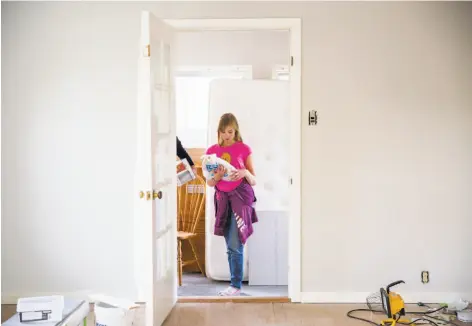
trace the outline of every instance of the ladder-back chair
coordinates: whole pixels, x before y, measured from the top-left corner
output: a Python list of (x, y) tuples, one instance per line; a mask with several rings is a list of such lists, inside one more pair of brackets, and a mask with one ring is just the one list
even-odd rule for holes
[[(196, 263), (201, 273), (205, 275), (199, 260), (193, 238), (197, 237), (196, 229), (201, 217), (202, 218), (206, 218), (203, 215), (205, 205), (206, 191), (206, 184), (204, 179), (197, 175), (195, 179), (177, 188), (178, 204), (178, 220), (177, 231), (178, 249), (177, 253), (178, 267), (178, 276), (179, 286), (182, 286), (182, 270), (184, 266)], [(193, 259), (188, 261), (182, 261), (182, 242), (186, 240), (189, 242), (193, 255)]]

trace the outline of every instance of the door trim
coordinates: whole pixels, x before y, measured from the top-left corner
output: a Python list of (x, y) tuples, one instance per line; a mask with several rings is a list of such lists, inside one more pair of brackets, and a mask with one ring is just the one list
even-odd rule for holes
[(173, 27), (177, 32), (188, 31), (230, 31), (253, 30), (285, 30), (290, 32), (290, 54), (294, 60), (290, 68), (290, 173), (291, 180), (287, 180), (290, 190), (289, 231), (289, 248), (288, 267), (289, 274), (288, 281), (288, 296), (291, 302), (301, 302), (301, 185), (301, 167), (302, 163), (301, 148), (301, 78), (302, 46), (301, 18), (257, 18), (253, 19), (163, 19), (166, 23)]

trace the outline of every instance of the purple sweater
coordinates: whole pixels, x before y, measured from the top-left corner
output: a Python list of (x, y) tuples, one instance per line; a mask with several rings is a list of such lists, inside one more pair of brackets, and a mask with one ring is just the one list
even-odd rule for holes
[(253, 189), (245, 179), (237, 188), (229, 192), (219, 191), (215, 186), (215, 194), (214, 198), (215, 208), (215, 216), (216, 218), (214, 230), (214, 234), (220, 236), (224, 236), (224, 231), (228, 223), (228, 219), (231, 218), (231, 208), (235, 215), (239, 233), (239, 237), (242, 244), (245, 244), (250, 235), (252, 235), (253, 231), (252, 224), (258, 221), (257, 215), (253, 205), (255, 198)]

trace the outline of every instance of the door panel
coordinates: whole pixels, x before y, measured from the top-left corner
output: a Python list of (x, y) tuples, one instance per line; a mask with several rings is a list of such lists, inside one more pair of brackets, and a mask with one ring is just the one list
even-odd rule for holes
[(171, 58), (173, 32), (171, 28), (148, 12), (142, 12), (141, 46), (142, 52), (139, 58), (138, 89), (138, 131), (136, 185), (139, 193), (145, 193), (136, 201), (135, 218), (135, 268), (139, 300), (146, 303), (146, 326), (161, 325), (177, 301), (176, 260), (176, 183), (175, 162), (176, 152), (175, 111), (173, 89), (173, 72)]

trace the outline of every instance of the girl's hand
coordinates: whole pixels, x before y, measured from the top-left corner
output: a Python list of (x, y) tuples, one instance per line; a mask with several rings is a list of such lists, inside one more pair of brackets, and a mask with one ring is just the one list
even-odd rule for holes
[(231, 180), (233, 181), (237, 181), (245, 177), (246, 177), (247, 171), (246, 169), (239, 169), (241, 170), (236, 170), (231, 172), (230, 177)]
[(219, 165), (215, 172), (215, 178), (217, 181), (221, 180), (226, 172), (226, 169), (221, 165)]

